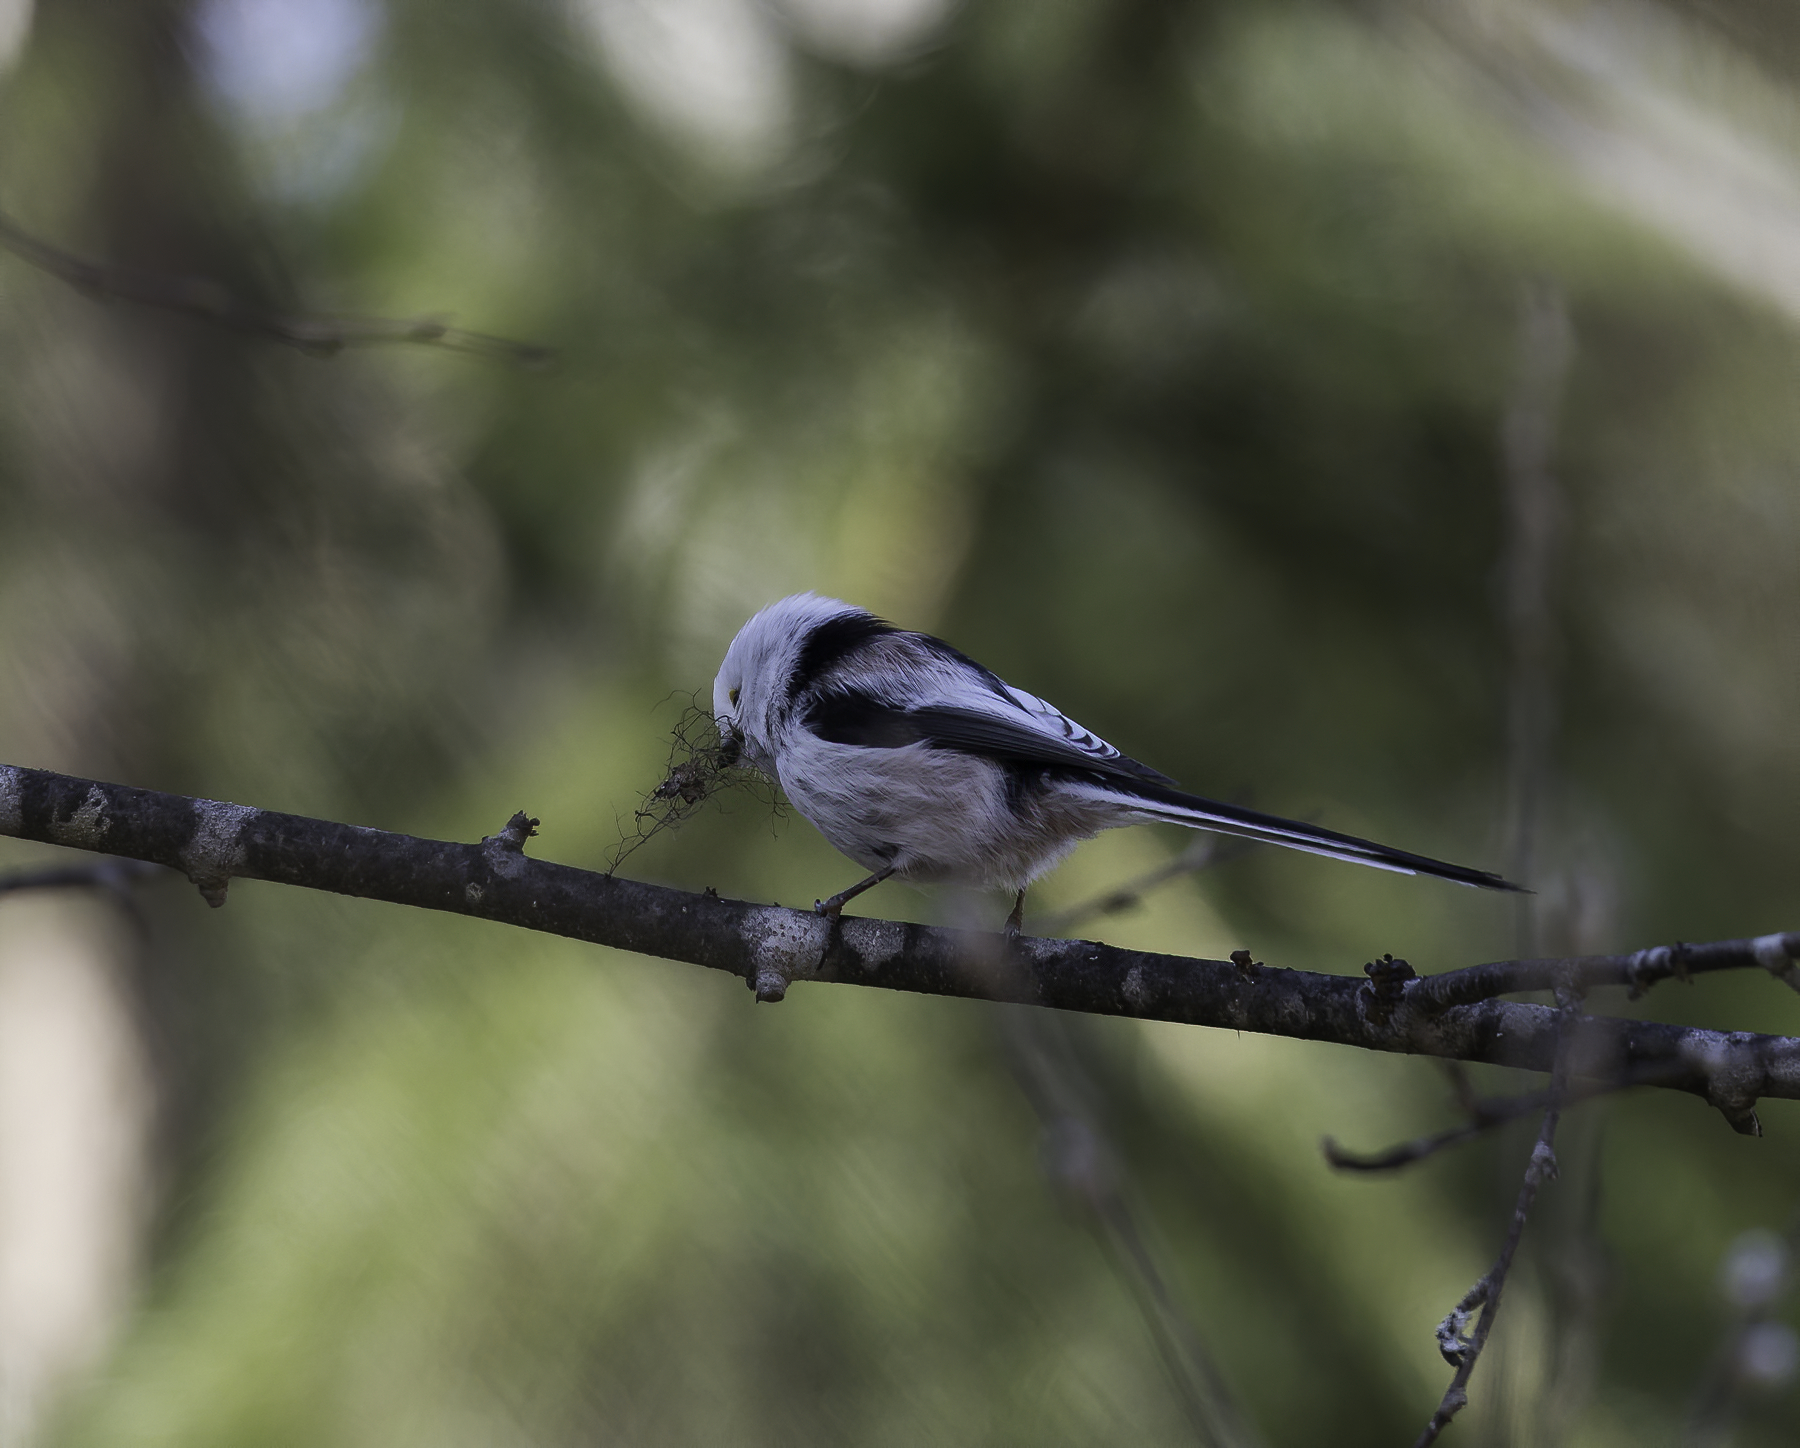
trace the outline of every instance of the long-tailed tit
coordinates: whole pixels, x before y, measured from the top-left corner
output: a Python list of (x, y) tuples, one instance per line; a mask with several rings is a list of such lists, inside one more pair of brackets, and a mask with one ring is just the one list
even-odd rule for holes
[(1170, 822), (1402, 873), (1432, 875), (1467, 885), (1503, 890), (1520, 889), (1494, 874), (1424, 857), (1335, 831), (1189, 795), (1165, 776), (1123, 754), (1043, 700), (1011, 686), (942, 640), (895, 627), (852, 605), (807, 593), (784, 598), (752, 616), (731, 643), (714, 684), (714, 713), (724, 739), (780, 785), (794, 805), (835, 847), (872, 874), (814, 908), (835, 916), (847, 901), (891, 876), (914, 881), (946, 881), (1018, 892), (1007, 929), (1018, 930), (1026, 887), (1081, 841), (1105, 829), (1143, 822)]

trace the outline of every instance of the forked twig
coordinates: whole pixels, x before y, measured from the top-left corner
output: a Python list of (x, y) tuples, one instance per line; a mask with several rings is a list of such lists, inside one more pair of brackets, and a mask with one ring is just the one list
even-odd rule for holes
[[(1321, 1140), (1321, 1148), (1332, 1168), (1349, 1172), (1378, 1173), (1396, 1170), (1431, 1157), (1441, 1151), (1486, 1134), (1520, 1118), (1548, 1108), (1553, 1100), (1551, 1087), (1513, 1097), (1491, 1098), (1465, 1097), (1461, 1103), (1468, 1119), (1461, 1124), (1403, 1142), (1378, 1152), (1365, 1154), (1348, 1151), (1329, 1135)], [(1588, 1080), (1566, 1086), (1560, 1099), (1563, 1109), (1640, 1086), (1656, 1085), (1664, 1072), (1636, 1070), (1611, 1079)]]
[[(1562, 994), (1560, 1027), (1543, 1122), (1528, 1161), (1508, 1232), (1493, 1266), (1469, 1290), (1438, 1327), (1436, 1336), (1441, 1354), (1457, 1369), (1435, 1412), (1416, 1441), (1415, 1448), (1428, 1448), (1468, 1401), (1467, 1384), (1489, 1338), (1507, 1278), (1540, 1185), (1555, 1178), (1557, 1170), (1554, 1142), (1567, 1091), (1573, 1033), (1567, 1028), (1579, 1012), (1578, 996), (1571, 990)], [(1479, 1309), (1479, 1317), (1470, 1331), (1470, 1321)]]

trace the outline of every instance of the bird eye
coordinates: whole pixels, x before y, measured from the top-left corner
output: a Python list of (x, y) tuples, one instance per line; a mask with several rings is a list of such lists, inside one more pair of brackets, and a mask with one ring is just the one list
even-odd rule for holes
[(731, 705), (735, 707), (738, 703), (740, 692), (740, 688), (734, 687), (729, 690), (728, 698)]

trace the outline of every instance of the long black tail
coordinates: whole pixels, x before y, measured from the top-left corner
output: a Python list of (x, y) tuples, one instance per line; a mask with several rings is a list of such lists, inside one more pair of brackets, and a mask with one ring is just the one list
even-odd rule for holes
[(1525, 888), (1492, 873), (1437, 860), (1325, 828), (1199, 797), (1149, 781), (1132, 780), (1129, 784), (1109, 782), (1099, 788), (1115, 800), (1129, 799), (1144, 818), (1170, 822), (1312, 853), (1393, 872), (1430, 875), (1473, 887), (1524, 893)]

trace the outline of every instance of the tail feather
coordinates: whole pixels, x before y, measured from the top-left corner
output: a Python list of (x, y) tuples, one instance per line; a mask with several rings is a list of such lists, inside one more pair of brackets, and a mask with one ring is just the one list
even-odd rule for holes
[(1148, 782), (1133, 781), (1128, 788), (1109, 783), (1104, 792), (1115, 801), (1126, 803), (1140, 816), (1298, 850), (1397, 873), (1430, 875), (1473, 887), (1525, 893), (1525, 888), (1492, 873), (1437, 860), (1322, 827), (1218, 802)]

